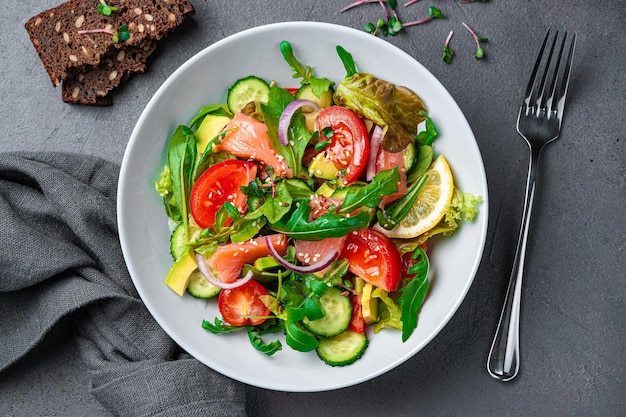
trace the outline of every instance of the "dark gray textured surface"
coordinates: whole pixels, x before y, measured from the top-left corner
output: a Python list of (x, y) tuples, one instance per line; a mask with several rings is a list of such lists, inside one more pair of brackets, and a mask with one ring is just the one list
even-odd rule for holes
[[(541, 2), (505, 0), (466, 4), (451, 0), (435, 0), (398, 8), (407, 21), (424, 15), (428, 6), (437, 5), (449, 18), (413, 28), (389, 40), (419, 60), (446, 86), (469, 120), (483, 155), (490, 190), (489, 232), (481, 265), (473, 285), (461, 307), (443, 331), (419, 354), (393, 371), (355, 387), (324, 393), (280, 393), (252, 388), (247, 389), (250, 416), (336, 415), (341, 416), (626, 416), (625, 388), (626, 318), (626, 174), (625, 123), (626, 71), (623, 66), (626, 43), (626, 1), (616, 0), (599, 3), (576, 0)], [(112, 108), (90, 108), (65, 105), (50, 82), (24, 30), (23, 23), (34, 14), (58, 4), (57, 0), (27, 0), (4, 7), (0, 19), (0, 44), (1, 150), (67, 150), (96, 155), (120, 163), (134, 123), (156, 89), (181, 63), (211, 43), (241, 30), (266, 23), (293, 20), (319, 20), (358, 28), (381, 15), (381, 8), (374, 3), (340, 15), (339, 11), (349, 1), (289, 1), (195, 0), (196, 16), (164, 41), (145, 75), (135, 76), (117, 93)], [(578, 31), (579, 36), (562, 137), (544, 151), (528, 250), (528, 276), (523, 287), (521, 334), (522, 368), (518, 378), (508, 384), (495, 381), (486, 373), (485, 362), (502, 303), (521, 213), (528, 154), (526, 146), (515, 132), (516, 111), (538, 44), (549, 25)], [(69, 326), (62, 322), (40, 347), (0, 376), (0, 415), (30, 416), (43, 415), (107, 416), (106, 411), (88, 395), (88, 377), (74, 347)], [(487, 57), (481, 61), (473, 58), (473, 43), (459, 22), (464, 21), (491, 40), (485, 46)], [(440, 56), (446, 34), (455, 30), (452, 46), (458, 52), (451, 65), (444, 65)]]

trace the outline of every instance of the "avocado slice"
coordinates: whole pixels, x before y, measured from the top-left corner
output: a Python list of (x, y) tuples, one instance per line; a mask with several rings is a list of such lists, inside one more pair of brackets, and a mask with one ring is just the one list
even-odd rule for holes
[(203, 120), (196, 132), (196, 136), (198, 152), (200, 153), (204, 152), (209, 141), (223, 130), (230, 120), (228, 117), (218, 115), (208, 114)]
[(363, 318), (367, 324), (371, 324), (376, 322), (379, 320), (378, 309), (378, 304), (379, 298), (372, 298), (373, 285), (369, 283), (365, 283), (363, 287), (361, 298), (362, 310)]
[(188, 247), (178, 259), (174, 263), (165, 279), (165, 284), (180, 296), (183, 296), (189, 282), (191, 274), (197, 269), (197, 265), (193, 250), (194, 249)]
[(333, 162), (326, 157), (324, 152), (321, 152), (315, 157), (309, 166), (309, 175), (314, 176), (318, 178), (328, 180), (332, 180), (336, 178), (339, 171)]

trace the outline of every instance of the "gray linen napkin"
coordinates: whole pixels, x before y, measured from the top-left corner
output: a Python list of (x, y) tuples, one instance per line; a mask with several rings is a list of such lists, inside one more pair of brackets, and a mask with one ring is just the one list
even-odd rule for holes
[(119, 167), (109, 162), (92, 157), (60, 153), (0, 153), (0, 373), (28, 353), (61, 318), (71, 315), (75, 324), (79, 349), (92, 377), (90, 391), (113, 415), (139, 416), (246, 416), (244, 386), (211, 370), (181, 350), (161, 329), (143, 305), (127, 272), (118, 239), (116, 219), (116, 192)]

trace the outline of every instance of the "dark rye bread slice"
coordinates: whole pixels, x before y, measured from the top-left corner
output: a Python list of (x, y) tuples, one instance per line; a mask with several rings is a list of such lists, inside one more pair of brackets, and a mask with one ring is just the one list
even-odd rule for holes
[[(55, 87), (67, 77), (68, 72), (72, 67), (83, 71), (90, 66), (97, 66), (103, 56), (126, 45), (133, 46), (141, 45), (147, 40), (159, 40), (182, 22), (186, 15), (193, 14), (193, 8), (187, 0), (109, 0), (108, 4), (119, 9), (110, 16), (103, 16), (96, 10), (100, 0), (69, 0), (63, 4), (34, 16), (26, 22), (25, 27), (36, 50)], [(130, 38), (123, 42), (114, 43), (110, 33), (79, 33), (79, 31), (103, 29), (114, 30), (123, 25), (127, 25)]]
[(156, 42), (149, 41), (143, 46), (125, 46), (104, 56), (100, 64), (86, 72), (82, 72), (76, 69), (69, 69), (67, 78), (62, 82), (62, 98), (64, 102), (72, 104), (79, 104), (101, 106), (107, 106), (112, 105), (112, 98), (108, 93), (134, 73), (143, 73), (146, 68), (146, 62), (148, 58), (156, 48)]

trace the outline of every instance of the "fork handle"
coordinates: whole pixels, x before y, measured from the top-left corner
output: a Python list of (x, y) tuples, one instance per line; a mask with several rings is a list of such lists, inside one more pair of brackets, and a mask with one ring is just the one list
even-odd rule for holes
[(517, 375), (520, 363), (519, 340), (519, 326), (522, 280), (524, 272), (524, 264), (527, 240), (535, 190), (537, 165), (541, 148), (530, 145), (531, 155), (526, 187), (524, 208), (513, 266), (502, 311), (496, 333), (492, 344), (487, 363), (487, 369), (490, 375), (502, 381), (509, 381)]

